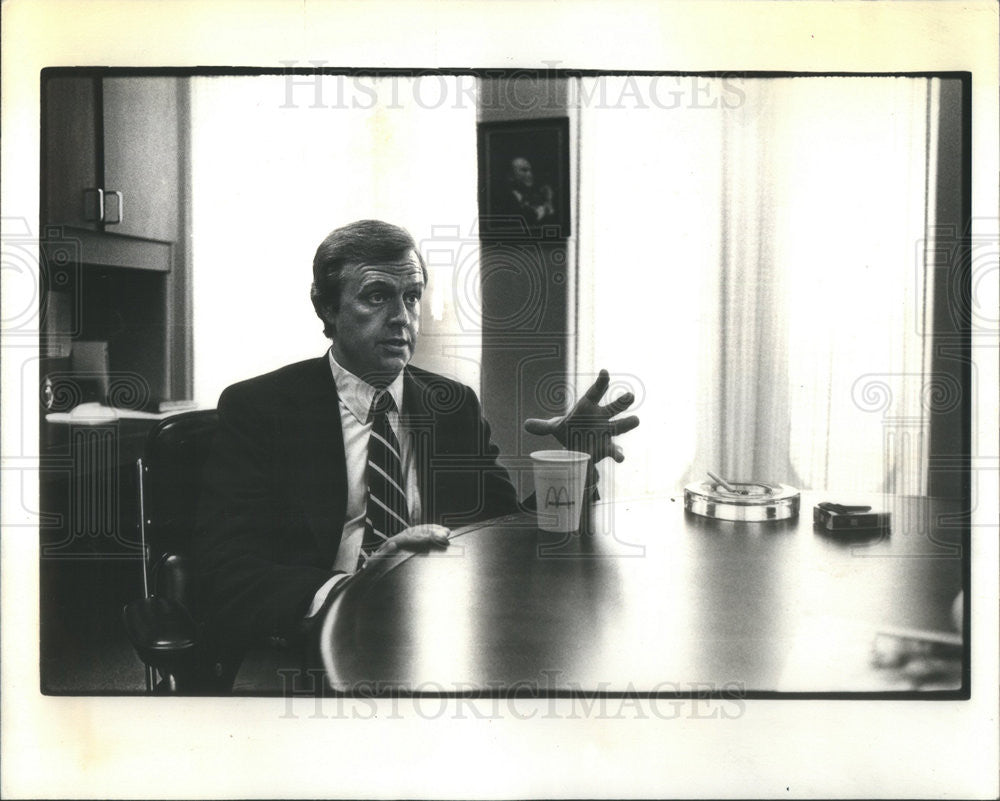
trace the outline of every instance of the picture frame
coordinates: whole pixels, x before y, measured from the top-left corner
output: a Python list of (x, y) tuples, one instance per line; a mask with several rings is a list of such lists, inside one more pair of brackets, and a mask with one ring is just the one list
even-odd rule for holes
[(569, 122), (567, 117), (541, 119), (478, 123), (478, 138), (480, 238), (498, 240), (538, 239), (551, 240), (566, 239), (571, 233), (569, 174)]

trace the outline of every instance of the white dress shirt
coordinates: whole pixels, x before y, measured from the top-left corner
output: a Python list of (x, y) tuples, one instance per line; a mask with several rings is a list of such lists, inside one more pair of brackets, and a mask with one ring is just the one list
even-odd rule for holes
[[(347, 498), (345, 519), (338, 551), (331, 569), (341, 572), (334, 576), (316, 592), (307, 614), (310, 617), (317, 613), (334, 586), (355, 571), (363, 541), (367, 494), (366, 474), (368, 455), (368, 443), (372, 425), (368, 418), (372, 402), (378, 390), (340, 365), (334, 358), (331, 347), (328, 357), (339, 399), (338, 405), (343, 435), (346, 466)], [(410, 524), (415, 525), (421, 522), (421, 504), (412, 438), (402, 423), (401, 416), (406, 417), (403, 402), (403, 372), (387, 388), (399, 411), (388, 413), (388, 421), (399, 440)]]

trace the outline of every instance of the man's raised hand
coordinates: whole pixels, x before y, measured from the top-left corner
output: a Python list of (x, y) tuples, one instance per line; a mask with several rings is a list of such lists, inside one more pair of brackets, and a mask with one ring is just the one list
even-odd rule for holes
[(525, 421), (524, 428), (530, 433), (541, 435), (552, 435), (567, 449), (584, 452), (591, 455), (593, 465), (610, 455), (617, 463), (624, 460), (622, 449), (612, 440), (616, 436), (627, 432), (639, 426), (639, 417), (632, 415), (618, 419), (611, 419), (628, 409), (634, 401), (634, 396), (630, 391), (603, 406), (599, 402), (607, 390), (610, 383), (609, 373), (602, 369), (597, 379), (567, 415), (550, 418), (546, 420), (534, 418)]

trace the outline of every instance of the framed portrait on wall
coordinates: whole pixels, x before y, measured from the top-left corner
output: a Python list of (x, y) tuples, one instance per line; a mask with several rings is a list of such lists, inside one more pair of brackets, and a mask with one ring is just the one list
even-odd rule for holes
[(482, 239), (561, 239), (570, 236), (569, 159), (568, 118), (558, 118), (503, 122), (479, 123), (478, 130), (480, 235)]

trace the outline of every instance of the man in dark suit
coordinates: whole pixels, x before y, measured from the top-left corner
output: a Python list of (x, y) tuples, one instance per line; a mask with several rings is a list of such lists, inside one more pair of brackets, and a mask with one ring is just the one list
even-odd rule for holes
[[(426, 267), (410, 235), (400, 227), (367, 219), (333, 231), (319, 246), (314, 260), (312, 302), (332, 343), (328, 354), (233, 385), (224, 391), (218, 403), (220, 425), (206, 471), (197, 542), (199, 569), (208, 622), (218, 634), (239, 645), (267, 637), (285, 642), (301, 636), (335, 587), (371, 559), (398, 549), (447, 548), (449, 528), (515, 511), (519, 508), (513, 484), (496, 460), (498, 454), (474, 392), (466, 386), (409, 365), (419, 334), (421, 296), (427, 283)], [(633, 401), (628, 395), (601, 408), (597, 403), (608, 384), (606, 372), (567, 417), (526, 423), (529, 431), (554, 434), (561, 442), (590, 451), (594, 463), (605, 456), (622, 457), (611, 436), (637, 426), (638, 419), (609, 420)], [(393, 455), (391, 468), (377, 461), (369, 444)], [(380, 499), (387, 488), (398, 501), (394, 504)]]

